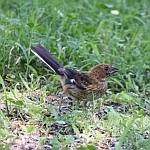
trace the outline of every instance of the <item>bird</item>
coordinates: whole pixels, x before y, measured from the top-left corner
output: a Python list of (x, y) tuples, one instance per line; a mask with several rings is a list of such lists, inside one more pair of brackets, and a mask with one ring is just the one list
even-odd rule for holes
[(95, 66), (89, 71), (81, 71), (70, 68), (64, 68), (64, 66), (59, 63), (49, 51), (44, 47), (40, 45), (38, 47), (32, 46), (30, 47), (31, 51), (49, 67), (58, 75), (59, 75), (63, 91), (63, 95), (64, 94), (76, 100), (84, 101), (83, 102), (85, 106), (88, 101), (92, 101), (94, 99), (92, 98), (97, 99), (103, 96), (105, 93), (107, 89), (107, 80), (110, 76), (119, 71), (119, 69), (115, 67), (108, 64), (99, 64)]

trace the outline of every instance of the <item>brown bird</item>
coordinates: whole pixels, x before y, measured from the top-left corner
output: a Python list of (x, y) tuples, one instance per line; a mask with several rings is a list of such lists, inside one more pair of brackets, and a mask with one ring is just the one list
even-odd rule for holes
[(92, 101), (94, 99), (92, 98), (97, 99), (104, 95), (107, 89), (107, 82), (106, 80), (114, 73), (120, 71), (117, 68), (107, 64), (99, 64), (97, 65), (88, 72), (84, 71), (80, 71), (69, 68), (64, 68), (50, 53), (47, 49), (42, 46), (37, 47), (31, 46), (31, 51), (38, 57), (47, 65), (57, 74), (60, 76), (60, 79), (64, 94), (65, 94), (77, 100), (82, 100), (84, 103), (85, 105), (88, 101)]

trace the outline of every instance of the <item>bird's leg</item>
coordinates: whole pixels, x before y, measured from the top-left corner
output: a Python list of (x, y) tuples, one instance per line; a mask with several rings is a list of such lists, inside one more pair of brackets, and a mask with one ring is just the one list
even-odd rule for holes
[(63, 93), (61, 93), (59, 104), (59, 113), (61, 111), (61, 107), (63, 100)]
[(69, 96), (67, 98), (68, 102), (67, 100), (67, 107), (68, 105), (69, 109), (73, 109), (71, 108), (74, 107), (75, 103), (74, 105), (74, 98), (73, 98)]
[(83, 104), (83, 105), (86, 109), (88, 101), (84, 101)]

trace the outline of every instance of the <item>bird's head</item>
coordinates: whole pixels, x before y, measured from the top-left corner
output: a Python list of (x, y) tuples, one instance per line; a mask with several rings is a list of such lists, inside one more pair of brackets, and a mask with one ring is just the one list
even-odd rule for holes
[(119, 69), (113, 66), (106, 64), (100, 64), (96, 66), (89, 72), (92, 73), (97, 79), (101, 79), (104, 80), (111, 76), (113, 74), (119, 71)]

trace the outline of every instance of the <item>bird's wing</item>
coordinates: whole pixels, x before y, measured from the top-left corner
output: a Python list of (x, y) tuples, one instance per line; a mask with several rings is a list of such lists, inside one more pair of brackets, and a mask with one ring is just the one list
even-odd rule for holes
[(92, 81), (91, 76), (89, 76), (88, 72), (79, 72), (78, 74), (74, 76), (75, 83), (78, 88), (85, 89), (90, 85), (92, 84)]
[(66, 77), (65, 85), (66, 84), (72, 84), (76, 85), (76, 87), (80, 89), (85, 90), (88, 85), (91, 84), (92, 84), (92, 80), (88, 73), (89, 72), (83, 72), (68, 68), (61, 68), (59, 69)]

